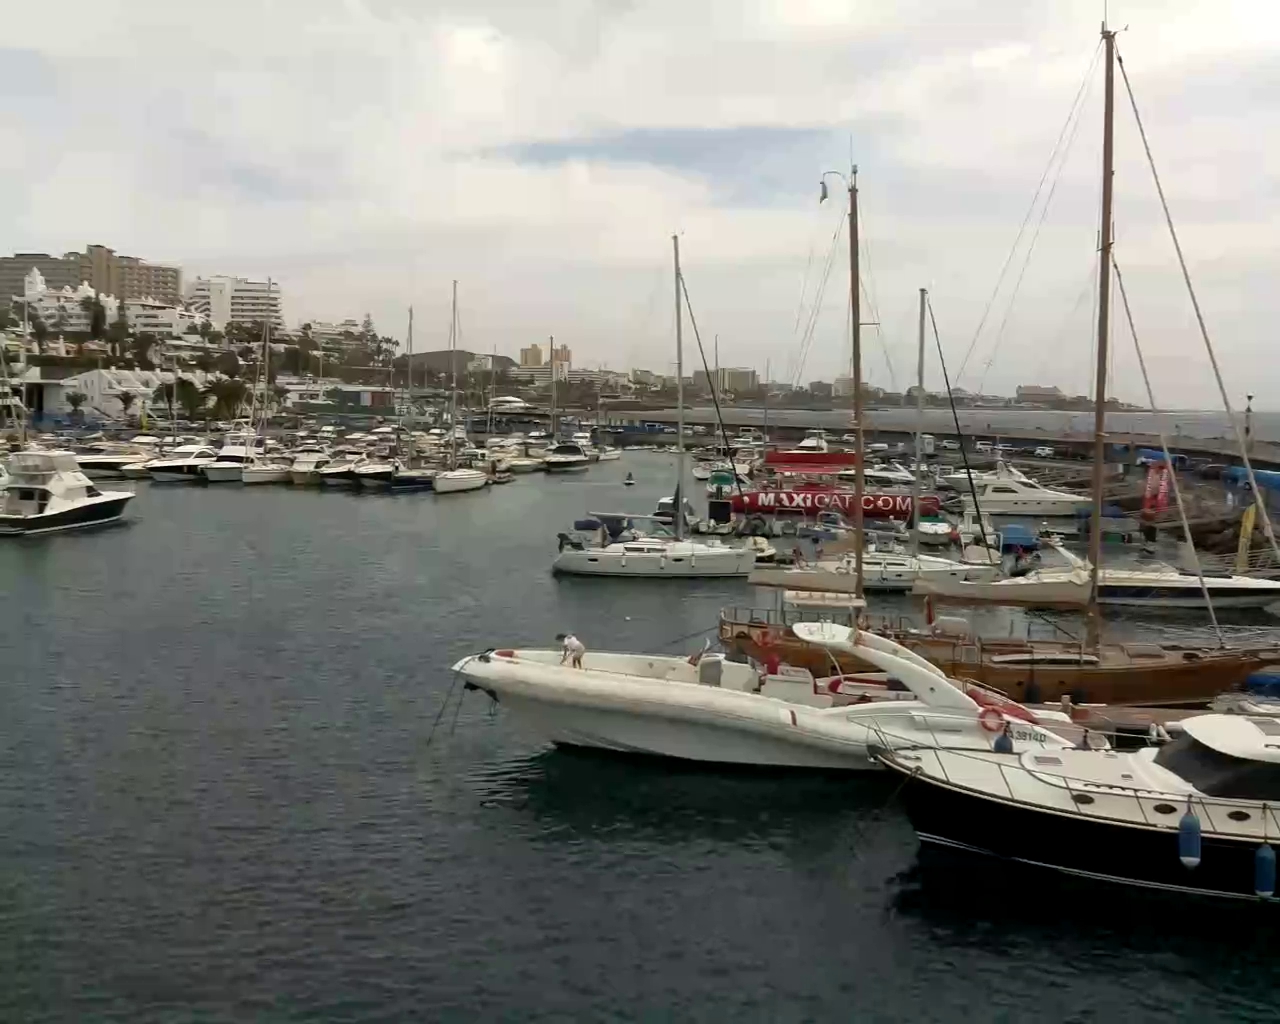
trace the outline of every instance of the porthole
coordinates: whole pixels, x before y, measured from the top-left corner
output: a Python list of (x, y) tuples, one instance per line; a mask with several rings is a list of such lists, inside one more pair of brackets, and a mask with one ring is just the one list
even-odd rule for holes
[(1087, 794), (1072, 794), (1073, 801), (1079, 805), (1089, 805), (1094, 803), (1095, 801), (1093, 797)]
[(1168, 803), (1157, 803), (1152, 808), (1156, 813), (1163, 814), (1171, 814), (1176, 813), (1177, 808), (1173, 805)]
[(1234, 810), (1229, 812), (1227, 816), (1232, 820), (1238, 822), (1248, 821), (1252, 816), (1248, 812), (1241, 810)]

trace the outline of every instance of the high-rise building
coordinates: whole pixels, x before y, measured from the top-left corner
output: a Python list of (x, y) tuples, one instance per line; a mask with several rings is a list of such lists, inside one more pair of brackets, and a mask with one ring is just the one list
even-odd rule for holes
[(58, 257), (43, 253), (21, 253), (0, 259), (0, 301), (8, 301), (9, 297), (20, 293), (22, 280), (33, 268), (39, 270), (50, 289), (75, 288), (87, 283), (93, 291), (123, 299), (149, 298), (170, 305), (178, 305), (181, 300), (181, 268), (174, 265), (151, 263), (135, 257), (117, 255), (113, 249), (99, 245), (88, 245), (84, 253), (70, 252)]
[(558, 366), (562, 366), (566, 368), (571, 368), (572, 364), (572, 359), (571, 352), (567, 345), (562, 344), (558, 346), (552, 344), (550, 360)]
[(275, 328), (283, 329), (280, 285), (275, 282), (256, 281), (228, 276), (212, 276), (208, 278), (195, 278), (187, 289), (187, 302), (191, 309), (206, 316), (217, 330), (224, 330), (227, 323), (253, 324), (269, 319)]
[(708, 373), (703, 370), (696, 370), (693, 376), (693, 386), (709, 391), (713, 383), (718, 394), (726, 392), (735, 394), (755, 391), (759, 386), (758, 374), (753, 368), (715, 367)]
[(541, 367), (543, 364), (543, 355), (541, 347), (537, 343), (533, 343), (529, 347), (520, 349), (519, 365), (523, 367)]

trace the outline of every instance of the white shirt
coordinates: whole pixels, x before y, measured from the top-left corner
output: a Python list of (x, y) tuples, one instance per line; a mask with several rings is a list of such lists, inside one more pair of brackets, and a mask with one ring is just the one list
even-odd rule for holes
[(563, 651), (566, 656), (576, 657), (584, 654), (586, 649), (584, 644), (572, 635), (566, 635), (563, 641)]

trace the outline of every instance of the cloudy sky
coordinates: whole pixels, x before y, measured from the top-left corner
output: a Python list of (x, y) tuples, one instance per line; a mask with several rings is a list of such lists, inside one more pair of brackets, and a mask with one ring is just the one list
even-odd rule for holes
[[(810, 313), (845, 202), (840, 184), (820, 207), (816, 187), (822, 171), (859, 164), (864, 238), (865, 343), (869, 379), (900, 390), (914, 375), (917, 288), (930, 288), (950, 369), (964, 387), (1006, 392), (1023, 382), (1086, 392), (1090, 376), (1102, 91), (1098, 53), (1099, 1), (788, 0), (222, 0), (213, 6), (160, 0), (74, 2), (12, 6), (0, 49), (0, 251), (65, 251), (94, 241), (195, 272), (280, 279), (290, 320), (373, 315), (383, 330), (403, 338), (406, 306), (415, 304), (417, 349), (445, 343), (450, 279), (459, 278), (464, 347), (510, 353), (550, 334), (572, 347), (575, 365), (666, 369), (674, 361), (670, 236), (678, 231), (693, 308), (706, 341), (719, 334), (722, 363), (771, 368), (774, 380), (830, 378), (848, 370), (847, 263), (843, 239), (817, 315)], [(1234, 400), (1254, 389), (1259, 405), (1280, 408), (1277, 155), (1280, 151), (1280, 8), (1260, 1), (1111, 0), (1121, 48)], [(1160, 404), (1216, 406), (1216, 393), (1121, 86), (1117, 131), (1117, 246)], [(1143, 398), (1128, 331), (1117, 330), (1113, 395)], [(1019, 248), (1009, 257), (1046, 167), (1050, 167)], [(929, 385), (941, 385), (937, 358), (929, 358)]]

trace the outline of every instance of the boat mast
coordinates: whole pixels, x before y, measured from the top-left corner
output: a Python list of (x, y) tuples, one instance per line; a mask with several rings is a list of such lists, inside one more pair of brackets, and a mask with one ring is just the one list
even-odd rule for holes
[(1101, 555), (1101, 522), (1105, 473), (1105, 425), (1109, 311), (1113, 233), (1112, 216), (1114, 161), (1113, 141), (1114, 131), (1114, 85), (1115, 37), (1104, 22), (1101, 30), (1106, 49), (1102, 167), (1101, 242), (1099, 253), (1099, 273), (1095, 389), (1093, 492), (1089, 553), (1091, 566), (1088, 617), (1090, 640), (1096, 645), (1099, 633), (1098, 616), (1099, 571)]
[(923, 455), (922, 446), (922, 428), (924, 408), (925, 321), (927, 294), (926, 288), (919, 288), (919, 297), (917, 384), (915, 438), (915, 462), (912, 473), (912, 515), (913, 523), (912, 554), (918, 558), (920, 537), (920, 475)]
[(675, 318), (677, 397), (677, 481), (675, 492), (674, 528), (677, 541), (684, 538), (683, 486), (685, 471), (685, 456), (684, 431), (682, 327), (682, 300), (678, 234), (673, 234), (674, 281), (675, 289)]
[[(398, 424), (403, 425), (403, 410), (407, 405), (412, 411), (412, 369), (413, 337), (413, 322), (414, 314), (413, 307), (411, 304), (408, 310), (408, 318), (406, 348), (406, 392), (404, 400), (398, 411)], [(394, 367), (394, 357), (391, 365)]]
[(450, 360), (452, 375), (450, 417), (450, 470), (457, 470), (456, 441), (457, 380), (456, 340), (457, 329), (457, 280), (453, 279), (452, 286), (450, 344)]
[(554, 335), (549, 335), (551, 381), (549, 425), (552, 445), (556, 443), (558, 433), (557, 424), (557, 394), (556, 363)]
[(856, 452), (854, 512), (856, 597), (864, 597), (864, 572), (865, 540), (863, 500), (865, 491), (865, 460), (860, 329), (859, 244), (857, 206), (857, 168), (855, 164), (851, 169), (848, 182), (849, 202), (850, 282), (851, 355), (854, 401)]

